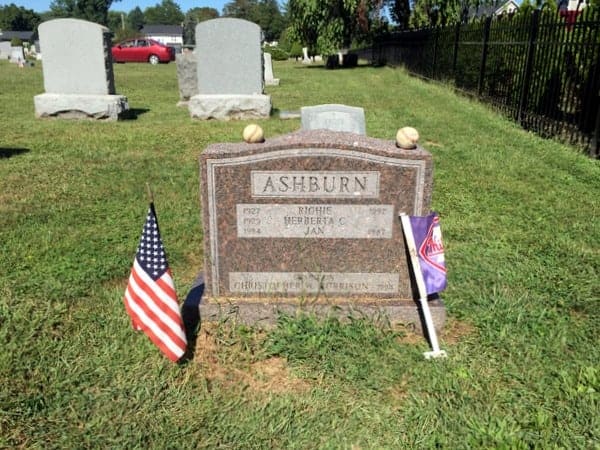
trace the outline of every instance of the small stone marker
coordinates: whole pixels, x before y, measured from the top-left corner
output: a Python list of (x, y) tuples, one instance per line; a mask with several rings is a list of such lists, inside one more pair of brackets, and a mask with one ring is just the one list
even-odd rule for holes
[(187, 106), (190, 98), (198, 94), (197, 65), (197, 61), (195, 53), (191, 52), (183, 52), (176, 55), (176, 63), (180, 100), (176, 106)]
[[(211, 144), (200, 156), (201, 176), (202, 221), (204, 230), (205, 292), (200, 308), (202, 321), (218, 320), (230, 310), (238, 311), (240, 322), (251, 324), (273, 324), (279, 310), (290, 313), (304, 307), (325, 315), (334, 304), (343, 317), (353, 310), (371, 316), (384, 312), (392, 322), (413, 323), (421, 327), (399, 215), (401, 211), (413, 215), (423, 215), (429, 211), (432, 188), (432, 156), (420, 147), (410, 150), (399, 149), (393, 142), (347, 133), (318, 130), (301, 131), (259, 143)], [(436, 327), (441, 327), (445, 319), (445, 310), (440, 300), (430, 302)]]
[(305, 64), (311, 64), (312, 62), (308, 54), (308, 49), (307, 47), (303, 47), (302, 49), (303, 55), (302, 63)]
[(260, 26), (248, 21), (234, 18), (220, 18), (201, 22), (196, 27), (196, 46), (198, 94), (190, 98), (188, 107), (192, 117), (202, 119), (216, 118), (221, 120), (261, 118), (270, 117), (271, 101), (269, 96), (263, 94), (263, 70)]
[(306, 107), (301, 107), (301, 125), (303, 130), (327, 129), (328, 130), (350, 132), (358, 134), (366, 135), (365, 118), (363, 108), (349, 106), (338, 104), (326, 104)]
[(275, 79), (274, 77), (272, 63), (272, 55), (268, 52), (263, 53), (264, 65), (264, 77), (265, 85), (278, 86), (280, 81), (279, 79)]
[(68, 118), (86, 118), (116, 120), (129, 109), (126, 97), (115, 94), (115, 89), (111, 53), (111, 33), (109, 29), (94, 23), (77, 19), (57, 19), (41, 23), (38, 29), (43, 52), (43, 69), (45, 93), (34, 97), (36, 117), (54, 116)]

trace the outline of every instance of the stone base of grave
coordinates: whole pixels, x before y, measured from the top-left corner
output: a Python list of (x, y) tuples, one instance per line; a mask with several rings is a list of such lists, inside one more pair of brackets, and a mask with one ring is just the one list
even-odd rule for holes
[(68, 119), (85, 119), (106, 120), (115, 121), (123, 117), (129, 108), (127, 97), (120, 95), (91, 95), (69, 94), (56, 94), (46, 93), (34, 96), (35, 113), (36, 117), (40, 118), (49, 117), (56, 117)]
[[(245, 299), (218, 299), (202, 298), (199, 306), (201, 322), (217, 322), (228, 320), (240, 324), (267, 328), (275, 326), (280, 313), (294, 315), (300, 312), (312, 313), (321, 318), (334, 317), (346, 322), (350, 317), (357, 318), (368, 318), (380, 323), (402, 324), (420, 333), (424, 333), (425, 324), (420, 306), (417, 302), (410, 300), (396, 300), (354, 301), (329, 299), (316, 302), (307, 301), (303, 302), (286, 299), (279, 301), (272, 301)], [(446, 307), (441, 299), (428, 301), (429, 306), (436, 331), (441, 333), (446, 321)]]
[(191, 117), (205, 120), (209, 119), (226, 120), (239, 120), (269, 118), (271, 110), (271, 99), (269, 95), (196, 95), (190, 98), (188, 105)]

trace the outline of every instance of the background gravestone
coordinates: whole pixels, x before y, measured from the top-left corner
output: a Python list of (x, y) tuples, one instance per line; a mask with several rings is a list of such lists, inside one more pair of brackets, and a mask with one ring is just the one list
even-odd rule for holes
[(246, 20), (231, 18), (221, 18), (201, 22), (196, 27), (196, 45), (195, 52), (197, 64), (198, 95), (193, 96), (188, 103), (191, 117), (203, 119), (215, 118), (225, 120), (270, 117), (271, 101), (269, 96), (263, 94), (263, 70), (260, 26)]
[(176, 55), (176, 62), (180, 100), (176, 106), (187, 106), (189, 99), (193, 96), (198, 94), (197, 65), (197, 61), (195, 53), (189, 51), (185, 51)]
[[(421, 148), (401, 150), (392, 142), (346, 133), (319, 130), (297, 132), (258, 144), (217, 144), (209, 146), (201, 155), (201, 190), (204, 234), (205, 280), (205, 297), (201, 304), (202, 320), (216, 320), (231, 307), (239, 312), (241, 321), (249, 323), (274, 321), (278, 311), (292, 312), (304, 304), (321, 312), (335, 304), (344, 315), (353, 309), (372, 316), (384, 310), (392, 321), (420, 324), (399, 215), (402, 211), (415, 216), (429, 213), (432, 185), (432, 159), (430, 154)], [(441, 301), (431, 303), (436, 326), (440, 327), (446, 317)]]
[(329, 129), (327, 130), (349, 132), (366, 135), (365, 118), (363, 108), (349, 106), (338, 104), (326, 104), (306, 107), (301, 107), (301, 126), (303, 130)]
[(11, 43), (8, 41), (4, 41), (0, 42), (0, 59), (8, 60), (10, 58), (11, 50)]
[(36, 117), (54, 116), (70, 118), (90, 118), (116, 120), (128, 109), (127, 98), (116, 94), (112, 67), (111, 46), (111, 33), (109, 29), (94, 23), (76, 19), (56, 19), (39, 24), (40, 41), (43, 48), (43, 69), (45, 93), (34, 97)]
[(264, 81), (266, 85), (278, 86), (280, 81), (279, 79), (275, 79), (274, 77), (272, 63), (272, 55), (268, 52), (263, 53), (264, 65)]
[(11, 47), (10, 54), (10, 62), (16, 64), (22, 61), (25, 61), (24, 51), (22, 46), (17, 46), (15, 47)]

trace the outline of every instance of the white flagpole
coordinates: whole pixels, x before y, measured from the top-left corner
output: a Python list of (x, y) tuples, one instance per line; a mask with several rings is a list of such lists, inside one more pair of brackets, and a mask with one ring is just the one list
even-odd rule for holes
[(405, 213), (400, 213), (400, 217), (410, 256), (414, 274), (417, 285), (420, 303), (423, 313), (427, 330), (431, 345), (432, 351), (423, 353), (426, 359), (442, 357), (448, 356), (444, 350), (440, 350), (434, 325), (428, 303), (425, 284), (421, 270), (412, 228), (409, 216)]

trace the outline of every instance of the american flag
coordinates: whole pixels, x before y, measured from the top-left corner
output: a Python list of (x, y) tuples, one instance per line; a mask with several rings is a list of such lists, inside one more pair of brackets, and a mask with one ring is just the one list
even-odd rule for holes
[(173, 280), (159, 231), (157, 220), (153, 204), (150, 205), (124, 297), (125, 306), (135, 329), (143, 331), (166, 356), (173, 361), (179, 360), (186, 351), (187, 341), (178, 302)]

